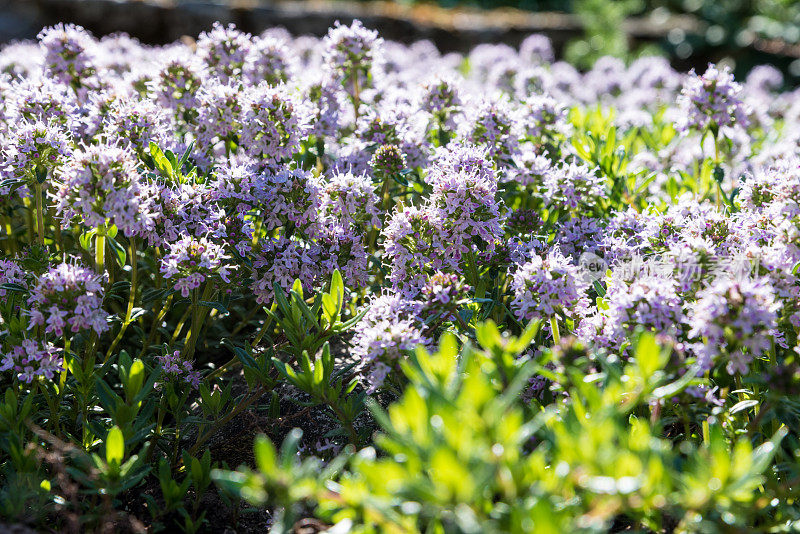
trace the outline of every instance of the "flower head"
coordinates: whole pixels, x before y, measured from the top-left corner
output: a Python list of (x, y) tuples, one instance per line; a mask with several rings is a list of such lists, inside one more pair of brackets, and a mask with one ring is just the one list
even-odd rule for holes
[(690, 328), (689, 337), (697, 340), (695, 351), (701, 364), (708, 368), (722, 359), (726, 364), (726, 368), (730, 374), (748, 372), (750, 362), (769, 350), (773, 341), (781, 342), (777, 327), (777, 312), (780, 308), (767, 278), (720, 278), (715, 280), (705, 289), (698, 293), (697, 300), (689, 307), (688, 320)]
[(589, 285), (577, 266), (571, 263), (568, 258), (563, 256), (558, 248), (553, 248), (544, 256), (534, 254), (528, 262), (520, 266), (513, 275), (511, 285), (514, 297), (511, 303), (511, 309), (519, 320), (544, 319), (552, 317), (558, 312), (576, 319), (583, 317), (588, 310), (589, 301), (586, 295)]
[(678, 98), (679, 116), (676, 126), (679, 131), (686, 131), (693, 129), (703, 132), (709, 129), (719, 129), (723, 127), (738, 125), (747, 127), (747, 111), (741, 98), (742, 86), (735, 81), (729, 67), (725, 66), (720, 68), (713, 64), (709, 64), (708, 68), (702, 76), (697, 75), (693, 69), (685, 80), (681, 93)]
[(61, 183), (54, 197), (56, 210), (65, 222), (77, 219), (88, 228), (99, 228), (108, 225), (115, 225), (128, 236), (140, 234), (143, 230), (143, 219), (147, 218), (147, 212), (150, 200), (147, 189), (141, 182), (139, 169), (136, 162), (128, 151), (115, 145), (100, 144), (85, 147), (74, 155), (61, 173)]
[(18, 345), (12, 346), (7, 352), (3, 353), (0, 362), (0, 371), (12, 371), (19, 381), (30, 384), (39, 376), (52, 380), (56, 374), (64, 370), (63, 363), (62, 351), (48, 342), (43, 346), (35, 340), (25, 339)]
[(45, 332), (61, 336), (68, 332), (75, 333), (85, 330), (92, 330), (99, 335), (110, 329), (107, 319), (109, 315), (102, 307), (104, 292), (100, 278), (92, 270), (75, 263), (64, 263), (50, 268), (33, 282), (29, 299), (31, 321), (30, 326), (38, 325), (45, 326)]
[(156, 359), (163, 373), (168, 380), (184, 382), (189, 385), (194, 389), (198, 389), (202, 378), (200, 372), (195, 370), (192, 362), (181, 358), (180, 351), (174, 351), (173, 354), (156, 355)]
[(166, 278), (174, 280), (174, 289), (181, 292), (182, 297), (188, 297), (193, 290), (198, 288), (208, 279), (217, 275), (224, 283), (230, 283), (229, 274), (235, 267), (229, 265), (227, 261), (230, 257), (224, 253), (223, 247), (212, 242), (205, 238), (197, 238), (190, 236), (186, 236), (169, 245), (161, 265), (160, 271)]

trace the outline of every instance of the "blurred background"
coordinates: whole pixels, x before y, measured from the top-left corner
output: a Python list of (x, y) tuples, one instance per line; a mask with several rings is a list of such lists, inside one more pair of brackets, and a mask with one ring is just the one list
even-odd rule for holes
[(725, 61), (741, 76), (756, 64), (770, 63), (783, 71), (790, 85), (800, 82), (800, 0), (447, 0), (423, 1), (251, 0), (0, 0), (0, 43), (35, 37), (41, 27), (63, 21), (78, 23), (98, 35), (124, 31), (146, 43), (160, 44), (208, 30), (213, 22), (234, 23), (247, 32), (258, 33), (271, 26), (283, 26), (294, 34), (323, 35), (336, 19), (346, 23), (359, 17), (366, 25), (379, 30), (384, 38), (405, 42), (429, 38), (442, 52), (465, 52), (479, 43), (500, 42), (515, 46), (529, 33), (543, 33), (552, 40), (558, 56), (584, 68), (604, 54), (630, 59), (646, 53), (667, 56), (677, 69), (704, 68), (707, 62)]

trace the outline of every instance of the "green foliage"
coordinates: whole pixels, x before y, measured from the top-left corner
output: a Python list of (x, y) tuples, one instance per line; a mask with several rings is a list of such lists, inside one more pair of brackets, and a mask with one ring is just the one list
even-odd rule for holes
[(607, 56), (627, 57), (629, 51), (628, 38), (624, 25), (627, 17), (640, 11), (644, 5), (643, 0), (619, 0), (615, 1), (601, 0), (575, 0), (573, 4), (575, 12), (583, 25), (586, 36), (569, 44), (566, 51), (566, 59), (577, 65), (588, 68), (600, 57)]
[[(656, 531), (671, 523), (681, 532), (721, 532), (750, 526), (764, 519), (754, 502), (768, 500), (767, 481), (781, 476), (772, 463), (787, 432), (784, 428), (756, 447), (745, 435), (731, 440), (720, 422), (711, 417), (707, 439), (699, 444), (685, 438), (674, 442), (664, 437), (662, 424), (656, 414), (662, 399), (680, 392), (695, 375), (671, 383), (664, 370), (671, 350), (658, 344), (651, 333), (639, 336), (630, 362), (576, 382), (560, 401), (545, 408), (519, 403), (519, 396), (531, 375), (553, 357), (547, 351), (534, 359), (517, 358), (532, 340), (538, 325), (531, 325), (521, 338), (503, 337), (493, 323), (484, 323), (476, 331), (481, 348), (459, 344), (453, 335), (444, 335), (435, 354), (419, 349), (402, 368), (410, 383), (400, 399), (384, 411), (374, 400), (368, 404), (382, 430), (375, 440), (376, 448), (340, 456), (323, 472), (314, 460), (299, 461), (291, 452), (298, 436), (285, 442), (280, 457), (268, 440), (259, 437), (255, 447), (257, 471), (216, 471), (213, 476), (219, 485), (255, 504), (272, 504), (292, 516), (298, 508), (314, 507), (317, 517), (357, 532), (604, 532), (620, 524), (637, 524)], [(561, 371), (567, 374), (578, 371), (568, 365)]]
[(276, 282), (275, 287), (275, 310), (263, 309), (275, 322), (290, 343), (286, 349), (298, 358), (305, 352), (314, 354), (335, 334), (346, 331), (358, 322), (361, 316), (356, 316), (343, 323), (340, 318), (344, 300), (344, 287), (340, 273), (337, 269), (332, 276), (329, 291), (317, 294), (310, 305), (305, 299), (301, 282), (297, 279), (287, 298), (282, 288)]

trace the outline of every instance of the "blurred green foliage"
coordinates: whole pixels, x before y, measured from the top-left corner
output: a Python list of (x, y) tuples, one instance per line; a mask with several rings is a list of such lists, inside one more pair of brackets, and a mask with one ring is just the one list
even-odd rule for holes
[[(667, 439), (657, 408), (692, 383), (697, 369), (673, 381), (665, 370), (672, 352), (649, 334), (639, 335), (630, 364), (612, 365), (594, 375), (586, 375), (577, 363), (547, 351), (532, 357), (523, 355), (538, 326), (533, 324), (519, 337), (503, 336), (492, 322), (477, 327), (478, 346), (459, 343), (453, 334), (445, 334), (433, 355), (421, 348), (402, 366), (410, 385), (399, 400), (385, 410), (372, 400), (370, 407), (381, 428), (372, 446), (355, 453), (350, 449), (324, 466), (317, 458), (301, 460), (295, 453), (299, 435), (293, 434), (278, 452), (267, 438), (258, 437), (255, 447), (256, 470), (214, 470), (211, 476), (222, 489), (255, 504), (277, 510), (272, 532), (286, 532), (309, 511), (341, 532), (476, 532), (603, 532), (642, 528), (650, 531), (701, 532), (743, 532), (751, 527), (791, 518), (773, 508), (783, 482), (799, 469), (795, 457), (778, 451), (788, 430), (780, 427), (758, 444), (714, 416), (693, 438)], [(565, 386), (565, 403), (521, 405), (519, 394), (535, 372), (547, 374)], [(784, 457), (781, 469), (774, 468), (776, 455)]]

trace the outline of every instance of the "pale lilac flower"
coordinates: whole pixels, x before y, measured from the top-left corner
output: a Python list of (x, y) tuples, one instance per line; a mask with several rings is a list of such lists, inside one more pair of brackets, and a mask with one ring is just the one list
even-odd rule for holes
[(326, 67), (343, 76), (348, 76), (359, 70), (368, 71), (380, 50), (383, 40), (378, 37), (378, 32), (365, 28), (360, 20), (355, 20), (351, 26), (345, 26), (336, 21), (334, 27), (330, 28), (322, 43), (324, 48), (323, 56)]
[(28, 302), (30, 309), (30, 328), (37, 325), (45, 327), (45, 332), (61, 336), (86, 330), (92, 330), (99, 335), (109, 330), (108, 318), (109, 314), (102, 308), (104, 293), (100, 277), (91, 270), (76, 263), (62, 263), (54, 267), (51, 267), (33, 281)]
[(195, 123), (198, 148), (211, 162), (217, 156), (228, 156), (238, 146), (239, 136), (243, 129), (243, 96), (241, 86), (235, 82), (223, 83), (213, 79), (203, 85), (197, 92), (196, 116)]
[(207, 70), (225, 84), (230, 80), (240, 78), (251, 53), (252, 45), (251, 35), (240, 31), (232, 24), (225, 27), (219, 22), (214, 22), (211, 32), (202, 32), (198, 38), (196, 54)]
[(590, 208), (596, 205), (601, 197), (605, 197), (605, 180), (597, 171), (579, 163), (563, 163), (559, 166), (554, 168), (545, 175), (543, 186), (545, 199), (548, 205), (568, 210), (582, 208)]
[(370, 258), (365, 246), (366, 236), (353, 226), (344, 226), (337, 224), (323, 227), (316, 238), (318, 254), (318, 260), (320, 271), (323, 275), (338, 269), (348, 287), (359, 288), (368, 285), (369, 278), (368, 263)]
[(47, 342), (43, 348), (36, 340), (25, 339), (18, 345), (12, 346), (7, 352), (3, 353), (0, 362), (0, 372), (11, 370), (19, 381), (30, 384), (38, 377), (42, 377), (52, 381), (56, 374), (64, 371), (62, 350)]
[[(21, 268), (18, 263), (12, 260), (0, 259), (0, 285), (7, 284), (15, 284), (27, 289), (27, 272)], [(1, 287), (0, 288), (0, 297), (7, 297), (7, 290)]]
[(71, 153), (70, 137), (57, 123), (50, 123), (22, 121), (14, 126), (5, 141), (5, 148), (4, 153), (5, 163), (0, 165), (0, 178), (15, 178), (21, 180), (31, 188), (37, 184), (43, 184), (46, 188), (51, 180), (57, 176)]
[(62, 217), (65, 226), (75, 219), (88, 228), (101, 228), (114, 225), (127, 236), (137, 235), (143, 232), (143, 220), (148, 217), (147, 213), (150, 200), (147, 189), (142, 184), (139, 167), (129, 151), (114, 145), (101, 144), (84, 147), (72, 157), (61, 173), (60, 184), (57, 191), (52, 194), (57, 213)]
[(521, 134), (521, 126), (519, 116), (508, 102), (501, 99), (492, 99), (484, 98), (473, 104), (468, 108), (460, 129), (460, 137), (470, 143), (485, 146), (488, 150), (490, 158), (497, 164), (507, 166), (518, 151)]
[(193, 123), (196, 114), (197, 94), (202, 85), (202, 68), (188, 50), (176, 46), (163, 51), (153, 79), (147, 85), (148, 89), (152, 92), (157, 103), (163, 107), (172, 111), (174, 117), (183, 123)]
[(319, 213), (325, 225), (337, 225), (347, 228), (351, 228), (361, 235), (365, 234), (370, 227), (380, 227), (379, 199), (371, 180), (366, 174), (359, 174), (335, 172), (331, 177), (322, 184), (320, 209)]
[(696, 302), (690, 305), (688, 313), (689, 337), (697, 340), (694, 350), (700, 363), (707, 369), (717, 363), (725, 363), (729, 374), (747, 374), (751, 362), (769, 351), (773, 342), (782, 343), (777, 327), (777, 313), (780, 308), (767, 279), (734, 278), (720, 278), (698, 293)]
[(74, 90), (79, 99), (84, 100), (89, 92), (98, 90), (104, 85), (99, 78), (96, 66), (97, 44), (96, 40), (81, 27), (70, 24), (59, 24), (55, 26), (43, 29), (38, 36), (41, 46), (45, 53), (44, 62), (47, 75)]
[(299, 150), (300, 144), (310, 133), (312, 126), (312, 109), (285, 85), (274, 87), (262, 83), (246, 92), (242, 105), (241, 145), (245, 153), (269, 166), (275, 166), (289, 159)]
[(420, 109), (432, 115), (439, 126), (451, 131), (455, 129), (454, 115), (459, 112), (463, 104), (459, 82), (453, 75), (444, 74), (436, 76), (420, 85), (418, 99)]
[(218, 277), (225, 283), (230, 283), (230, 273), (237, 268), (228, 262), (230, 256), (226, 255), (222, 247), (204, 237), (200, 238), (185, 236), (173, 243), (169, 244), (159, 269), (164, 277), (173, 281), (173, 286), (175, 290), (180, 292), (183, 297), (188, 297), (192, 291), (197, 289), (207, 280)]
[(589, 304), (587, 293), (589, 285), (577, 266), (570, 262), (557, 247), (552, 249), (544, 256), (535, 254), (513, 274), (511, 285), (513, 296), (510, 307), (519, 320), (528, 321), (532, 319), (547, 319), (561, 313), (576, 320), (586, 315)]
[(729, 67), (725, 66), (720, 68), (713, 64), (709, 64), (708, 68), (702, 76), (697, 75), (693, 69), (686, 78), (678, 101), (679, 113), (676, 128), (680, 131), (687, 131), (693, 129), (703, 132), (709, 129), (718, 129), (735, 125), (747, 127), (747, 111), (741, 99), (742, 86), (735, 81)]
[(529, 96), (522, 104), (522, 113), (521, 127), (526, 135), (536, 140), (553, 141), (562, 132), (566, 131), (568, 110), (563, 104), (551, 96), (543, 94)]
[(543, 34), (531, 34), (522, 41), (519, 48), (519, 55), (523, 61), (534, 63), (552, 63), (555, 57), (550, 38)]
[(310, 108), (310, 121), (311, 129), (309, 133), (322, 138), (336, 135), (340, 126), (342, 110), (345, 105), (343, 93), (339, 90), (338, 86), (332, 78), (324, 73), (317, 73), (307, 78), (304, 92), (306, 96), (305, 101)]
[(381, 145), (375, 152), (370, 161), (370, 165), (373, 175), (379, 178), (383, 181), (398, 174), (407, 167), (407, 162), (406, 157), (396, 145), (386, 144), (388, 145)]
[(283, 226), (292, 226), (309, 236), (313, 236), (319, 227), (318, 213), (322, 200), (322, 192), (324, 185), (320, 179), (310, 172), (299, 169), (286, 169), (276, 173), (267, 170), (256, 178), (256, 197), (267, 231)]
[(273, 86), (288, 82), (295, 73), (297, 60), (295, 52), (289, 45), (285, 39), (269, 35), (264, 35), (253, 38), (246, 61), (243, 68), (245, 77), (254, 85), (264, 81)]
[(361, 377), (367, 388), (367, 393), (374, 393), (383, 385), (388, 375), (394, 370), (399, 370), (398, 364), (404, 357), (405, 352), (413, 350), (419, 345), (426, 345), (431, 343), (410, 320), (396, 319), (382, 321), (366, 326), (361, 326), (354, 337), (352, 355), (360, 361), (356, 371)]
[[(319, 247), (315, 245), (280, 236), (281, 237), (259, 240), (259, 248), (254, 250), (252, 290), (259, 304), (270, 304), (274, 297), (274, 288), (275, 284), (285, 291), (289, 291), (296, 280), (300, 280), (304, 288), (312, 288), (320, 275), (318, 262), (320, 257)], [(327, 278), (330, 273), (324, 273)]]
[(174, 128), (172, 119), (161, 106), (150, 100), (140, 100), (134, 97), (118, 98), (112, 102), (107, 114), (104, 114), (102, 130), (110, 139), (117, 140), (122, 144), (128, 144), (135, 150), (139, 152), (147, 151), (150, 142), (154, 142), (163, 148), (171, 136), (171, 132)]
[(678, 340), (682, 332), (684, 319), (683, 301), (678, 294), (675, 281), (668, 277), (636, 277), (629, 283), (614, 276), (609, 282), (604, 299), (605, 305), (598, 309), (597, 316), (590, 322), (599, 327), (592, 341), (610, 349), (616, 349), (624, 344), (626, 340), (632, 339), (639, 328)]
[(200, 372), (195, 370), (192, 362), (181, 358), (180, 351), (174, 351), (173, 354), (156, 355), (156, 359), (161, 369), (162, 373), (166, 376), (168, 380), (181, 381), (189, 385), (194, 389), (198, 389), (202, 378)]
[(504, 180), (508, 182), (515, 182), (524, 187), (529, 188), (530, 193), (535, 196), (541, 196), (544, 182), (546, 176), (553, 171), (553, 164), (551, 159), (545, 154), (538, 154), (530, 144), (525, 144), (522, 148), (519, 154), (514, 157), (514, 166), (506, 170)]
[(415, 349), (417, 345), (429, 345), (432, 341), (423, 335), (421, 328), (423, 324), (419, 315), (422, 310), (422, 304), (417, 301), (406, 299), (397, 295), (381, 295), (371, 301), (369, 310), (359, 323), (354, 337), (352, 354), (359, 362), (356, 369), (370, 394), (377, 391), (384, 383), (390, 372), (399, 370), (398, 365), (405, 352)]
[(441, 231), (439, 227), (439, 221), (432, 217), (427, 210), (411, 206), (407, 206), (395, 211), (382, 231), (384, 239), (384, 252), (390, 273), (389, 277), (395, 289), (403, 289), (421, 287), (426, 281), (425, 271), (429, 268), (440, 269), (444, 266), (442, 261), (438, 256), (445, 244), (441, 239)]
[(445, 250), (440, 251), (448, 261), (458, 263), (464, 255), (474, 250), (491, 251), (503, 235), (502, 222), (502, 201), (497, 194), (497, 180), (483, 177), (478, 174), (462, 173), (438, 177), (431, 185), (433, 190), (429, 199), (429, 209), (439, 224), (441, 240), (448, 245)]

